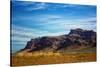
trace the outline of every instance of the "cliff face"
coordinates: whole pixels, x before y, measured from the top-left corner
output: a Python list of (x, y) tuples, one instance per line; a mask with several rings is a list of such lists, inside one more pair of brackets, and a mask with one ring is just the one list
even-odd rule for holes
[(50, 50), (56, 51), (60, 50), (64, 48), (70, 48), (71, 49), (76, 48), (74, 49), (81, 47), (85, 46), (85, 47), (89, 46), (90, 47), (96, 47), (96, 32), (95, 32), (91, 30), (76, 29), (72, 29), (69, 34), (65, 35), (58, 36), (52, 37), (47, 36), (49, 37), (41, 37), (33, 39), (31, 39), (31, 40), (27, 42), (27, 44), (23, 50), (27, 50), (31, 52), (31, 51), (35, 51), (42, 50), (48, 48)]

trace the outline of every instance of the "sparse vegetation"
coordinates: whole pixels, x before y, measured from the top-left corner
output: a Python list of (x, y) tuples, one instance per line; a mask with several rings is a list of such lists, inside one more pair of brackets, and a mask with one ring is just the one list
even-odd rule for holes
[(47, 64), (51, 64), (66, 63), (81, 62), (87, 62), (92, 61), (96, 61), (96, 53), (80, 53), (66, 54), (62, 53), (64, 54), (60, 53), (55, 53), (50, 52), (46, 53), (39, 53), (41, 54), (37, 53), (39, 55), (35, 56), (37, 55), (35, 54), (30, 55), (26, 53), (27, 54), (22, 56), (18, 55), (13, 55), (12, 58), (12, 66), (19, 66), (30, 65), (34, 65)]
[(71, 30), (71, 32), (67, 35), (58, 36), (54, 37), (46, 37), (36, 38), (31, 40), (27, 42), (27, 44), (24, 49), (21, 50), (15, 54), (13, 54), (11, 58), (12, 58), (12, 62), (11, 60), (12, 65), (10, 66), (18, 66), (33, 65), (47, 64), (51, 64), (66, 63), (82, 62), (85, 62), (96, 61), (96, 32), (90, 30), (74, 29), (76, 30)]

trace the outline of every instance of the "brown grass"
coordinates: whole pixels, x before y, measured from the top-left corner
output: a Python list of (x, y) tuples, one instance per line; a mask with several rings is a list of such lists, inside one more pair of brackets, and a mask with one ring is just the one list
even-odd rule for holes
[(11, 66), (18, 66), (33, 65), (38, 65), (42, 64), (40, 65), (45, 64), (56, 64), (60, 63), (58, 64), (63, 63), (68, 63), (81, 62), (85, 62), (96, 61), (96, 53), (74, 53), (70, 54), (56, 53), (49, 52), (47, 53), (39, 53), (38, 55), (38, 52), (36, 56), (36, 54), (29, 53), (31, 54), (27, 53), (29, 54), (26, 53), (24, 54), (13, 55), (11, 59), (12, 59), (11, 62)]

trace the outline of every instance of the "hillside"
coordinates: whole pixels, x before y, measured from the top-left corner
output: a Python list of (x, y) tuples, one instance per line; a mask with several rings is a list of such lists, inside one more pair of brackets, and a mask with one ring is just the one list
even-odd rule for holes
[(20, 52), (23, 51), (29, 52), (42, 51), (48, 51), (46, 52), (51, 51), (55, 52), (58, 51), (71, 50), (75, 49), (79, 49), (87, 47), (91, 47), (89, 48), (94, 47), (96, 47), (96, 32), (95, 32), (91, 30), (85, 30), (81, 29), (77, 28), (79, 29), (73, 29), (68, 33), (70, 34), (67, 34), (59, 36), (48, 36), (31, 39), (32, 40), (28, 41), (24, 49), (20, 50)]
[(12, 63), (11, 61), (11, 66), (16, 66), (31, 65), (46, 64), (50, 64), (65, 63), (83, 62), (89, 62), (96, 61), (96, 32), (95, 32), (91, 30), (76, 29), (72, 29), (69, 33), (70, 34), (67, 34), (59, 36), (51, 36), (53, 37), (49, 36), (41, 37), (29, 40), (26, 45), (23, 49), (16, 53), (11, 55), (12, 61), (11, 59)]

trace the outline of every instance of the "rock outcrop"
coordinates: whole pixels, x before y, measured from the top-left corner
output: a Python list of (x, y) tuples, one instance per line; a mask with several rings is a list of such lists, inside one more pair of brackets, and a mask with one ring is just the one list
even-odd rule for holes
[(71, 49), (76, 48), (74, 49), (81, 47), (85, 46), (84, 47), (90, 46), (88, 47), (96, 47), (96, 32), (95, 32), (91, 30), (76, 29), (72, 29), (69, 34), (65, 35), (50, 37), (52, 36), (38, 37), (40, 38), (31, 39), (31, 40), (27, 42), (27, 44), (23, 50), (28, 50), (29, 52), (34, 51), (42, 50), (48, 48), (49, 50), (58, 51), (64, 48), (71, 48), (69, 49), (73, 48)]

